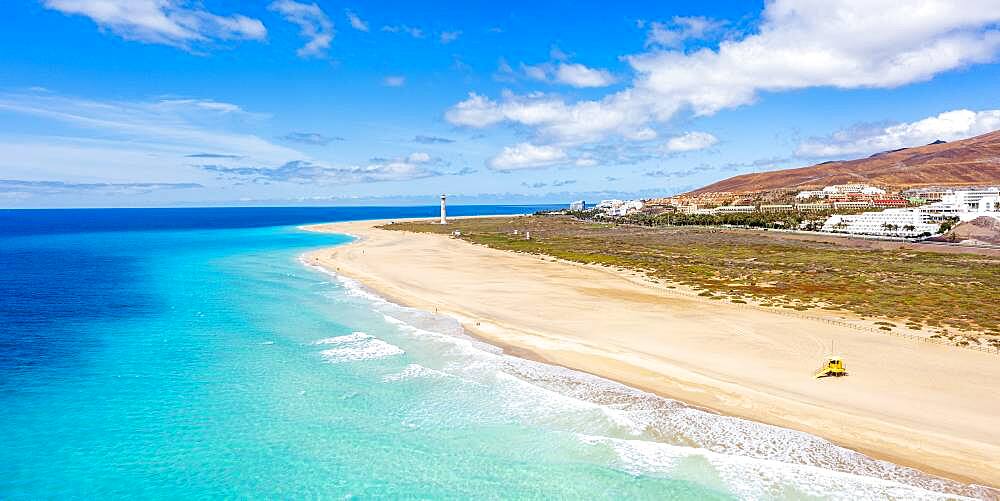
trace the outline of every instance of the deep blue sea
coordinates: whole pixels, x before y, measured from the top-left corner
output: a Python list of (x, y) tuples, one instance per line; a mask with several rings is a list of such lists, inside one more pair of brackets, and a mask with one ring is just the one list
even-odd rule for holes
[[(302, 265), (298, 257), (307, 250), (346, 243), (350, 237), (303, 232), (296, 225), (318, 222), (436, 215), (437, 207), (402, 208), (253, 208), (0, 211), (0, 499), (295, 499), (299, 498), (548, 499), (935, 499), (942, 493), (981, 495), (977, 490), (866, 457), (809, 435), (705, 412), (590, 376), (504, 355), (500, 350), (467, 337), (453, 320), (394, 305), (349, 280)], [(448, 209), (452, 215), (533, 212), (536, 207), (458, 206)]]

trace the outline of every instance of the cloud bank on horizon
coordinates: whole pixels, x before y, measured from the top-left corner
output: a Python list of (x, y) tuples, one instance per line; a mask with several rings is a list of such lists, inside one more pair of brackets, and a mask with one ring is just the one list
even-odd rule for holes
[(7, 7), (19, 22), (1, 43), (10, 47), (37, 44), (55, 61), (42, 61), (31, 52), (7, 50), (2, 58), (20, 77), (0, 93), (0, 205), (106, 205), (108, 196), (120, 197), (125, 205), (241, 201), (357, 199), (359, 193), (382, 200), (446, 191), (490, 198), (517, 191), (547, 202), (580, 193), (660, 191), (667, 194), (716, 180), (719, 176), (964, 138), (1000, 129), (997, 57), (1000, 53), (1000, 4), (994, 0), (921, 0), (903, 3), (885, 0), (771, 0), (758, 12), (723, 7), (677, 4), (605, 7), (603, 12), (571, 14), (559, 6), (496, 6), (463, 12), (357, 4), (338, 7), (307, 0), (273, 0), (239, 3), (173, 0), (38, 0), (37, 5)]
[(1000, 130), (1000, 110), (987, 110), (977, 112), (963, 109), (944, 112), (938, 115), (911, 122), (879, 127), (875, 126), (870, 127), (860, 126), (846, 130), (838, 131), (825, 138), (815, 138), (802, 143), (796, 152), (801, 156), (824, 158), (834, 156), (886, 151), (928, 144), (935, 141), (953, 141)]

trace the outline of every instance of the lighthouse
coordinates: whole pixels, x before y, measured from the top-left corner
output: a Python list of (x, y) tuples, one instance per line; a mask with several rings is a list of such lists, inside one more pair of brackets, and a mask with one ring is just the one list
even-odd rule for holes
[(446, 213), (446, 195), (442, 193), (441, 197), (440, 208), (440, 224), (444, 225), (447, 224)]

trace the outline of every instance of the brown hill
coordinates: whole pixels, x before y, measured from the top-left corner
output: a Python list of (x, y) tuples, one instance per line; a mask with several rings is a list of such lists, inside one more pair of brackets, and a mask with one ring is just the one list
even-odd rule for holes
[(1000, 221), (992, 217), (982, 216), (971, 221), (965, 222), (958, 225), (945, 234), (931, 240), (953, 242), (964, 242), (972, 244), (979, 244), (1000, 245)]
[(1000, 185), (1000, 130), (976, 137), (952, 142), (937, 142), (924, 146), (879, 153), (863, 159), (828, 162), (806, 167), (740, 175), (717, 182), (689, 193), (693, 195), (717, 192), (730, 192), (739, 193), (780, 189), (818, 189), (829, 185), (859, 182), (896, 188), (910, 188), (932, 186)]

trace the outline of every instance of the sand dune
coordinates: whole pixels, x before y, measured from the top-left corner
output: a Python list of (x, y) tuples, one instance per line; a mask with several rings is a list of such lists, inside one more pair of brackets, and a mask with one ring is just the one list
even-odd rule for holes
[[(805, 318), (750, 309), (678, 295), (611, 270), (495, 250), (436, 235), (386, 231), (373, 228), (378, 222), (354, 222), (312, 226), (311, 230), (346, 233), (361, 237), (357, 243), (310, 253), (307, 260), (353, 278), (398, 303), (454, 316), (472, 333), (518, 354), (581, 370), (716, 411), (812, 433), (874, 456), (959, 480), (997, 486), (1000, 482), (1000, 356), (861, 331)], [(812, 376), (834, 339), (837, 351), (845, 357), (851, 375), (847, 378), (815, 380)]]

